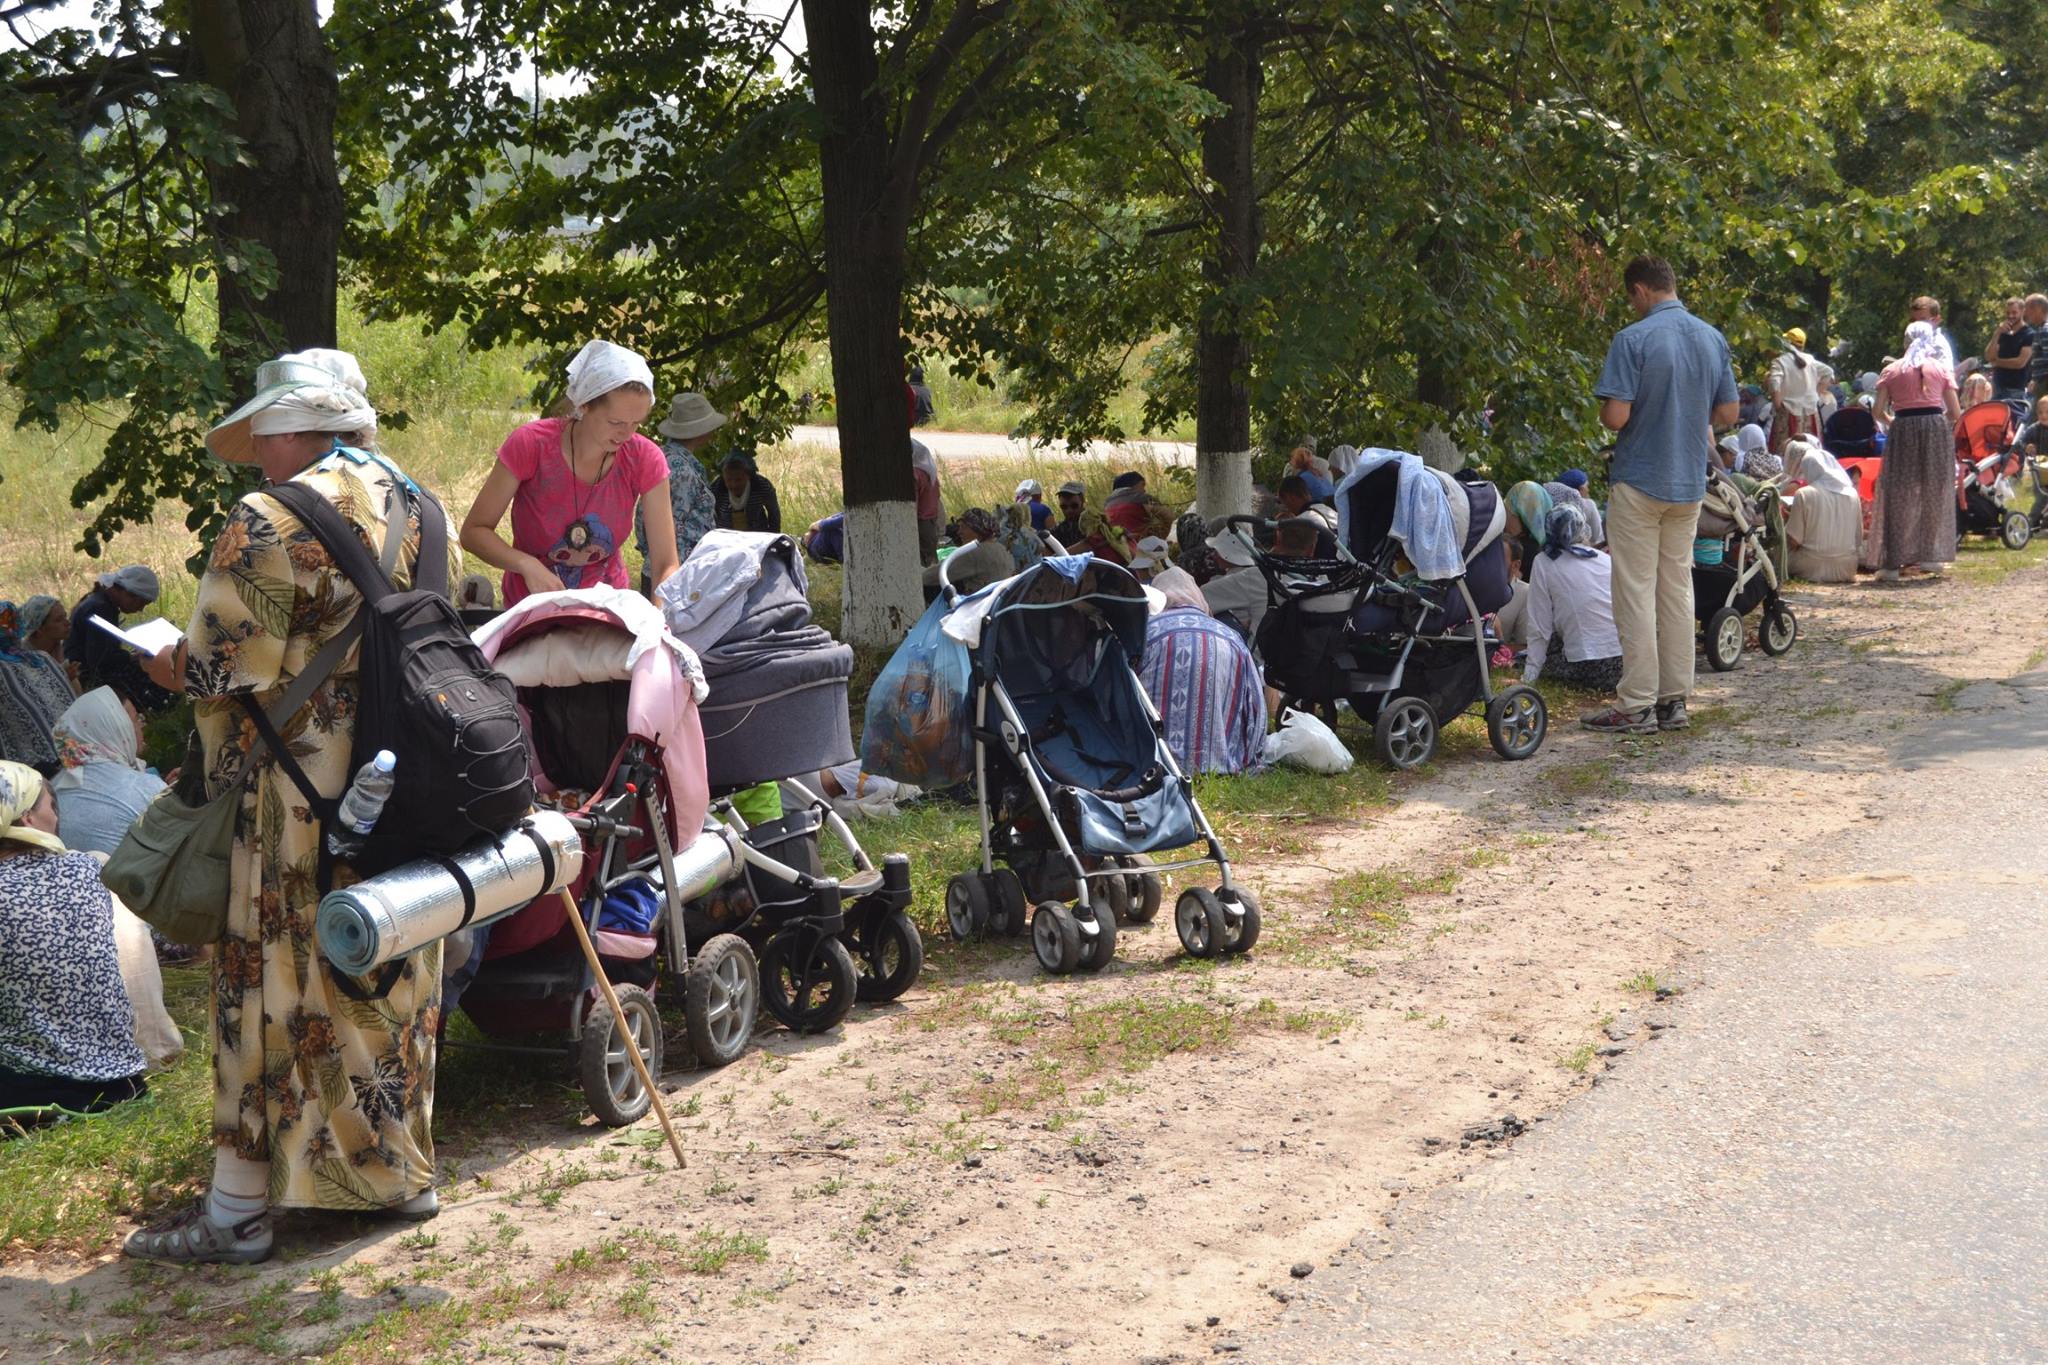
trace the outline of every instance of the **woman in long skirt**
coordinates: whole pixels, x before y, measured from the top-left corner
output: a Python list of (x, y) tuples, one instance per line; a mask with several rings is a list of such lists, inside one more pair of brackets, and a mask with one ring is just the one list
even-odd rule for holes
[[(316, 944), (320, 830), (291, 778), (266, 749), (244, 788), (225, 932), (213, 961), (214, 1172), (210, 1194), (179, 1216), (130, 1236), (128, 1255), (179, 1263), (260, 1261), (272, 1250), (271, 1210), (287, 1207), (379, 1211), (420, 1219), (436, 1213), (431, 1117), (440, 999), (440, 944), (407, 956), (394, 986), (380, 998), (352, 999)], [(151, 661), (151, 678), (194, 696), (209, 795), (218, 796), (244, 765), (255, 733), (239, 697), (269, 707), (360, 609), (361, 596), (321, 544), (278, 499), (259, 489), (238, 501), (211, 552), (186, 640)], [(208, 449), (227, 462), (260, 465), (271, 487), (288, 481), (321, 494), (374, 550), (391, 530), (403, 537), (393, 583), (408, 586), (420, 546), (417, 514), (386, 528), (397, 469), (374, 450), (375, 414), (352, 356), (314, 350), (260, 366), (256, 398), (208, 434)], [(351, 650), (300, 710), (277, 727), (311, 784), (330, 797), (347, 784), (358, 697), (358, 654)], [(459, 575), (459, 559), (449, 538), (451, 582)]]
[(1955, 450), (1952, 431), (1960, 410), (1954, 376), (1939, 354), (1938, 334), (1930, 323), (1918, 320), (1907, 327), (1905, 355), (1882, 373), (1877, 390), (1878, 420), (1890, 420), (1890, 430), (1863, 553), (1863, 565), (1884, 581), (1897, 580), (1900, 569), (1914, 566), (1937, 573), (1954, 559), (1957, 545)]

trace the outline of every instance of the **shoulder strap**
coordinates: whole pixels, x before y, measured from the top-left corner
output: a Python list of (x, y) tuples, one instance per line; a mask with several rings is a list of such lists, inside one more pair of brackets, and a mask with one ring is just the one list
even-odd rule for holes
[(380, 572), (377, 564), (349, 524), (326, 498), (313, 489), (291, 482), (269, 485), (263, 491), (284, 505), (326, 548), (336, 564), (355, 586), (366, 604), (374, 603), (393, 592), (390, 581)]

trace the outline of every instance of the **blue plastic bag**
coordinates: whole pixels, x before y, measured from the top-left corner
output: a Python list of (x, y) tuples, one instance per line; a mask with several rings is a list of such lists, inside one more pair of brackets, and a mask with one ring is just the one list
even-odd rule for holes
[(943, 596), (927, 608), (877, 678), (868, 696), (860, 762), (864, 771), (928, 789), (947, 786), (970, 779), (973, 773), (972, 706), (969, 654), (965, 646), (943, 634), (941, 623), (949, 611)]

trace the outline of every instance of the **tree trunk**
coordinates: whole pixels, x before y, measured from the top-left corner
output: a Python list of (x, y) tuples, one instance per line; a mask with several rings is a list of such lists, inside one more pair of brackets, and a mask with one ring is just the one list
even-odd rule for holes
[(803, 0), (814, 96), (821, 123), (820, 144), (828, 329), (839, 426), (841, 470), (847, 514), (842, 636), (851, 644), (880, 648), (897, 643), (922, 612), (915, 505), (902, 355), (901, 316), (906, 244), (902, 224), (908, 218), (890, 196), (915, 192), (915, 186), (890, 182), (891, 139), (881, 90), (872, 13), (866, 0)]
[(1243, 308), (1253, 283), (1263, 233), (1254, 176), (1254, 142), (1263, 77), (1262, 58), (1257, 37), (1242, 28), (1213, 34), (1202, 87), (1223, 104), (1223, 112), (1203, 125), (1202, 160), (1215, 227), (1203, 273), (1209, 294), (1198, 323), (1196, 432), (1198, 508), (1207, 520), (1251, 511), (1251, 419), (1249, 389), (1250, 348), (1242, 329)]
[[(335, 67), (312, 0), (193, 0), (189, 7), (191, 34), (205, 80), (228, 94), (249, 164), (215, 166), (210, 173), (214, 198), (227, 208), (218, 228), (220, 347), (224, 355), (245, 364), (287, 351), (335, 345), (338, 249), (345, 209), (334, 154), (334, 124), (338, 95)], [(269, 291), (259, 295), (234, 257), (238, 240), (257, 242), (275, 257), (277, 277)]]

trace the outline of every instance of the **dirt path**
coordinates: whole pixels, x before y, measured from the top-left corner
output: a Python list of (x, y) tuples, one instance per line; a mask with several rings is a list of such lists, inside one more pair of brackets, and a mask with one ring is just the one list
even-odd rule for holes
[(20, 1358), (211, 1354), (222, 1361), (341, 1348), (344, 1359), (860, 1360), (1201, 1359), (1275, 1315), (1298, 1270), (1321, 1266), (1402, 1200), (1472, 1171), (1490, 1147), (1599, 1079), (1603, 1048), (1649, 1045), (1659, 995), (1684, 988), (1687, 954), (1769, 926), (1768, 891), (1797, 885), (1800, 847), (1861, 821), (1879, 794), (1888, 735), (1953, 703), (1971, 680), (2006, 676), (2039, 659), (2048, 627), (2036, 624), (2048, 569), (2028, 569), (1993, 587), (1958, 582), (1797, 592), (1804, 639), (1783, 662), (1750, 655), (1732, 675), (1704, 675), (1692, 734), (1619, 742), (1582, 733), (1563, 715), (1540, 756), (1522, 766), (1498, 763), (1466, 722), (1430, 772), (1397, 783), (1398, 805), (1364, 820), (1305, 827), (1244, 870), (1263, 891), (1268, 935), (1252, 959), (1215, 966), (1182, 960), (1168, 918), (1122, 937), (1116, 965), (1099, 978), (1042, 978), (1022, 945), (1001, 945), (887, 1010), (860, 1010), (839, 1034), (807, 1040), (776, 1032), (727, 1072), (670, 1075), (693, 1167), (674, 1174), (652, 1130), (517, 1131), (460, 1156), (443, 1217), (421, 1230), (311, 1222), (290, 1232), (290, 1261), (252, 1273), (169, 1274), (112, 1263), (11, 1265), (0, 1279), (0, 1327)]

